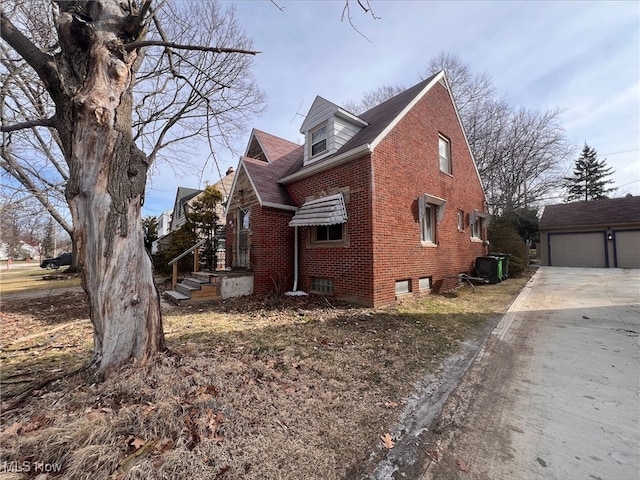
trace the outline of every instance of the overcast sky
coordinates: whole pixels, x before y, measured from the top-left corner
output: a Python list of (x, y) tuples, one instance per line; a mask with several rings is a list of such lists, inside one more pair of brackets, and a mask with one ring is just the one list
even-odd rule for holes
[[(351, 15), (357, 31), (341, 18), (345, 0), (326, 1), (240, 0), (233, 3), (240, 24), (253, 39), (255, 49), (263, 52), (255, 58), (255, 76), (267, 99), (267, 112), (253, 120), (238, 147), (243, 152), (252, 127), (298, 143), (304, 140), (298, 129), (315, 96), (319, 95), (337, 104), (361, 98), (363, 93), (388, 84), (411, 86), (418, 83), (430, 59), (442, 52), (455, 54), (476, 73), (486, 73), (491, 77), (499, 95), (504, 95), (513, 106), (540, 110), (558, 107), (567, 138), (576, 145), (576, 159), (585, 141), (615, 170), (616, 196), (640, 193), (640, 1), (532, 1), (370, 1), (377, 20), (362, 11), (355, 0), (351, 0)], [(157, 215), (172, 208), (178, 186), (204, 188), (198, 176), (178, 177), (168, 168), (153, 175), (147, 193), (143, 215)], [(237, 167), (238, 156), (218, 151), (219, 167), (223, 173), (230, 166)], [(205, 180), (213, 184), (220, 178), (214, 165), (207, 167)], [(203, 144), (202, 162), (208, 157)]]

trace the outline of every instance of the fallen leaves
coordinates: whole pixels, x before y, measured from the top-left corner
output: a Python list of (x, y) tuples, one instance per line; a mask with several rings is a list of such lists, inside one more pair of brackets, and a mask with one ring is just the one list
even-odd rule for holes
[(387, 434), (380, 436), (381, 439), (385, 447), (385, 448), (390, 449), (394, 448), (395, 444), (395, 443), (392, 438), (392, 437), (389, 433), (385, 433)]
[(470, 467), (465, 461), (461, 459), (457, 459), (456, 462), (457, 465), (459, 470), (463, 472), (467, 473), (470, 471)]
[(208, 426), (209, 433), (208, 437), (215, 442), (222, 442), (224, 439), (224, 435), (218, 431), (226, 419), (222, 412), (214, 413), (211, 409), (207, 409), (206, 414), (208, 421)]
[(146, 444), (145, 440), (138, 436), (129, 435), (126, 440), (126, 444), (130, 447), (135, 451), (141, 448)]

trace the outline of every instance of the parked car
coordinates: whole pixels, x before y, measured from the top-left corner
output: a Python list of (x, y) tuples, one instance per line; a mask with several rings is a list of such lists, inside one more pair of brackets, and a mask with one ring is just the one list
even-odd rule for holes
[(64, 253), (54, 258), (48, 258), (43, 260), (40, 265), (41, 268), (52, 269), (57, 269), (61, 266), (66, 266), (71, 265), (72, 261), (72, 253)]

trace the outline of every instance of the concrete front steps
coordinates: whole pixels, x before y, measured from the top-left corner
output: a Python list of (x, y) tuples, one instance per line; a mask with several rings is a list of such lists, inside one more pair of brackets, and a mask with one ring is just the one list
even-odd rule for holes
[(214, 273), (198, 272), (192, 273), (181, 282), (176, 285), (175, 290), (169, 290), (164, 292), (164, 296), (167, 300), (176, 305), (183, 305), (201, 302), (221, 299), (221, 277)]
[(232, 271), (200, 272), (193, 272), (180, 283), (176, 285), (175, 290), (169, 290), (164, 292), (165, 299), (177, 305), (186, 305), (200, 302), (223, 299), (247, 295), (251, 295), (253, 291), (253, 272), (245, 270)]

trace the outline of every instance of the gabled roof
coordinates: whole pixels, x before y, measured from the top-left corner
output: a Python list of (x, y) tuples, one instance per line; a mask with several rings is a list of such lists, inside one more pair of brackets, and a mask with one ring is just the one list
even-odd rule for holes
[(321, 120), (326, 120), (327, 117), (337, 115), (353, 123), (362, 127), (367, 125), (367, 122), (360, 117), (355, 115), (336, 104), (320, 96), (316, 96), (300, 128), (300, 133), (304, 133), (317, 124), (319, 114)]
[(271, 163), (285, 156), (300, 146), (299, 145), (281, 138), (253, 128), (245, 153), (245, 157), (255, 158), (261, 160), (262, 155), (258, 155), (262, 153), (266, 162)]
[[(443, 70), (371, 109), (357, 117), (321, 97), (317, 97), (309, 112), (321, 107), (334, 108), (358, 120), (363, 127), (336, 152), (303, 167), (304, 147), (257, 130), (253, 131), (247, 152), (254, 148), (256, 143), (260, 144), (270, 163), (246, 157), (241, 158), (240, 166), (244, 166), (261, 203), (283, 206), (295, 206), (283, 184), (317, 173), (341, 163), (370, 153), (418, 102), (438, 83), (443, 83), (451, 95), (449, 86)], [(455, 103), (451, 97), (459, 122), (460, 120)], [(479, 181), (481, 182), (477, 167), (474, 162)], [(473, 154), (466, 144), (473, 159)]]
[(372, 145), (372, 148), (386, 135), (387, 131), (398, 123), (401, 119), (429, 89), (437, 76), (443, 74), (439, 73), (432, 76), (365, 112), (359, 115), (361, 119), (365, 120), (370, 126), (364, 128), (346, 143), (336, 154), (337, 155), (365, 144)]
[(576, 227), (596, 227), (600, 228), (626, 224), (633, 224), (640, 225), (640, 196), (629, 196), (620, 198), (595, 200), (545, 206), (539, 226), (540, 230)]
[(288, 171), (302, 165), (303, 157), (303, 146), (296, 146), (296, 149), (270, 163), (266, 163), (252, 158), (245, 157), (241, 159), (241, 163), (245, 168), (255, 190), (261, 205), (274, 206), (296, 206), (286, 188), (278, 182)]
[(176, 207), (181, 208), (186, 202), (202, 192), (202, 190), (184, 187), (178, 187), (176, 195), (176, 199), (174, 205), (174, 212)]
[(441, 81), (446, 83), (445, 71), (441, 71), (367, 111), (359, 115), (359, 118), (368, 124), (357, 133), (336, 152), (319, 161), (305, 166), (296, 171), (289, 171), (286, 177), (282, 178), (281, 182), (286, 183), (291, 180), (297, 179), (331, 166), (336, 162), (344, 158), (350, 158), (350, 153), (357, 153), (361, 155), (367, 152), (371, 152), (424, 95), (436, 84)]

